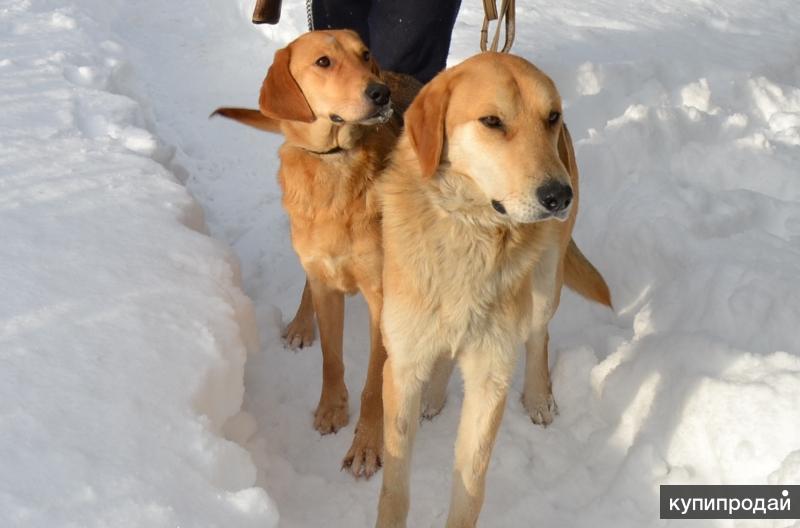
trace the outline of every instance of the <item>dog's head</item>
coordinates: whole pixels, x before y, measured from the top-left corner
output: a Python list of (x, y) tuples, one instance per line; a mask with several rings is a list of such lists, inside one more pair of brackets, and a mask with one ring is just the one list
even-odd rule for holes
[(391, 115), (390, 90), (381, 80), (379, 67), (367, 48), (355, 32), (347, 30), (312, 31), (301, 36), (284, 48), (277, 51), (262, 86), (259, 102), (261, 113), (273, 119), (296, 121), (309, 123), (319, 119), (325, 119), (337, 124), (374, 124), (386, 121)]
[(484, 53), (473, 57), (437, 76), (423, 89), (405, 115), (406, 128), (412, 146), (419, 160), (423, 176), (429, 178), (434, 177), (441, 166), (446, 165), (448, 173), (471, 180), (474, 199), (494, 209), (497, 215), (513, 222), (528, 223), (554, 218), (564, 221), (568, 217), (573, 195), (569, 176), (560, 96), (552, 80), (523, 58), (497, 53)]

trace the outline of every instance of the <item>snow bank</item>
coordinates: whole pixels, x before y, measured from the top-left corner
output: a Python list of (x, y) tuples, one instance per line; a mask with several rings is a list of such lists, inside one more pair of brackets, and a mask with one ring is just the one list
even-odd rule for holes
[(239, 290), (238, 264), (225, 247), (204, 235), (203, 213), (171, 171), (172, 150), (149, 132), (142, 108), (131, 97), (136, 86), (125, 53), (107, 27), (106, 18), (120, 4), (106, 1), (82, 7), (54, 1), (0, 2), (0, 224), (3, 238), (0, 247), (0, 426), (0, 526), (72, 526), (254, 526), (276, 526), (278, 513), (265, 491), (254, 486), (257, 472), (246, 450), (222, 437), (225, 422), (239, 413), (243, 395), (243, 371), (246, 354), (258, 345), (251, 303)]

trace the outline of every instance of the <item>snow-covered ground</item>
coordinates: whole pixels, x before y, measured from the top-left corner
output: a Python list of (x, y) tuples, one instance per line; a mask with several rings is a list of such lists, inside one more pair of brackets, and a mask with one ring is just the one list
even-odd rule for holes
[(142, 93), (124, 47), (112, 29), (123, 2), (0, 2), (0, 292), (0, 527), (264, 527), (276, 526), (277, 512), (263, 489), (255, 486), (256, 468), (245, 448), (223, 438), (223, 427), (240, 409), (244, 390), (243, 373), (247, 350), (259, 349), (252, 302), (240, 291), (238, 263), (225, 245), (206, 236), (202, 210), (183, 186), (171, 161), (173, 150), (151, 134), (152, 114), (136, 100)]
[[(0, 0), (0, 328), (0, 526), (271, 526), (302, 527), (367, 527), (373, 524), (380, 478), (357, 482), (338, 468), (352, 437), (352, 424), (336, 435), (321, 437), (311, 427), (321, 369), (318, 345), (295, 354), (282, 348), (279, 331), (295, 309), (304, 278), (290, 245), (275, 178), (278, 138), (206, 116), (218, 105), (252, 106), (273, 51), (305, 29), (304, 2), (287, 2), (278, 28), (253, 27), (249, 0)], [(552, 75), (563, 95), (582, 173), (582, 200), (575, 238), (608, 279), (618, 312), (612, 313), (566, 293), (551, 332), (554, 389), (561, 413), (547, 430), (531, 424), (516, 397), (509, 402), (490, 469), (482, 526), (627, 527), (682, 525), (658, 519), (658, 485), (684, 483), (798, 483), (800, 477), (800, 12), (793, 0), (625, 2), (621, 0), (536, 0), (518, 3), (516, 51)], [(411, 527), (441, 527), (446, 511), (461, 385), (455, 377), (445, 411), (419, 430), (413, 467)], [(345, 345), (348, 384), (356, 395), (363, 381), (368, 350), (366, 306), (355, 297), (348, 302)], [(465, 0), (454, 37), (451, 61), (455, 63), (476, 51), (481, 3)], [(798, 527), (794, 521), (703, 521), (703, 527)], [(203, 215), (179, 182), (184, 182), (203, 209), (212, 240), (203, 235)], [(225, 245), (233, 247), (249, 302), (238, 289), (238, 270)]]

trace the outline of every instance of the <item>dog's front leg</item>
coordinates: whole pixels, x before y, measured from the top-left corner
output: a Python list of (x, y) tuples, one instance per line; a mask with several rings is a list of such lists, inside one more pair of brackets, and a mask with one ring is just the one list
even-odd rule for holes
[[(384, 365), (383, 374), (384, 430), (383, 480), (378, 509), (377, 528), (405, 528), (409, 507), (409, 478), (412, 446), (419, 421), (423, 381), (419, 379), (418, 372), (413, 363), (403, 357), (393, 358), (391, 345), (387, 342), (389, 349), (389, 356)], [(409, 350), (397, 350), (402, 354)]]
[(320, 400), (315, 414), (314, 427), (322, 434), (333, 433), (348, 423), (348, 394), (344, 379), (344, 367), (342, 349), (343, 345), (344, 299), (343, 293), (329, 288), (321, 281), (310, 279), (311, 294), (318, 321), (323, 360), (322, 371), (323, 379)]
[(380, 328), (380, 322), (383, 300), (382, 291), (379, 284), (362, 290), (370, 311), (370, 335), (371, 345), (367, 376), (361, 398), (361, 409), (353, 443), (343, 462), (343, 467), (348, 467), (355, 477), (364, 476), (369, 479), (381, 465), (383, 433), (382, 373), (386, 355)]
[(508, 389), (516, 355), (511, 347), (480, 347), (465, 349), (459, 356), (459, 363), (464, 377), (464, 399), (455, 450), (455, 461), (450, 508), (446, 528), (472, 528), (476, 525), (484, 497), (486, 473), (497, 433), (504, 411)]
[(296, 313), (293, 319), (286, 327), (282, 335), (286, 346), (292, 350), (307, 347), (313, 344), (314, 336), (314, 312), (310, 282), (307, 277), (305, 284), (300, 303)]
[(526, 367), (524, 389), (522, 401), (525, 408), (534, 423), (546, 426), (551, 423), (557, 412), (557, 407), (552, 394), (548, 357), (548, 325), (559, 304), (561, 287), (560, 254), (558, 247), (553, 247), (544, 254), (534, 270), (533, 277), (532, 321), (531, 332), (526, 344)]

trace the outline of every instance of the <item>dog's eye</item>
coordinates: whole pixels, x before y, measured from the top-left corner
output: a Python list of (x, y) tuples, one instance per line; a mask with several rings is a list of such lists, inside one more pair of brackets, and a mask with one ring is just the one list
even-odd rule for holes
[(315, 61), (315, 65), (320, 66), (318, 67), (326, 68), (330, 66), (331, 64), (330, 58), (326, 56), (322, 56)]
[(560, 112), (554, 111), (549, 114), (549, 115), (547, 120), (549, 125), (553, 125), (557, 124), (561, 116)]
[(371, 57), (369, 50), (365, 50), (362, 54), (362, 57), (365, 62), (369, 61)]
[(497, 129), (503, 129), (503, 122), (498, 116), (494, 115), (485, 116), (480, 118), (479, 120), (482, 124), (488, 128)]

